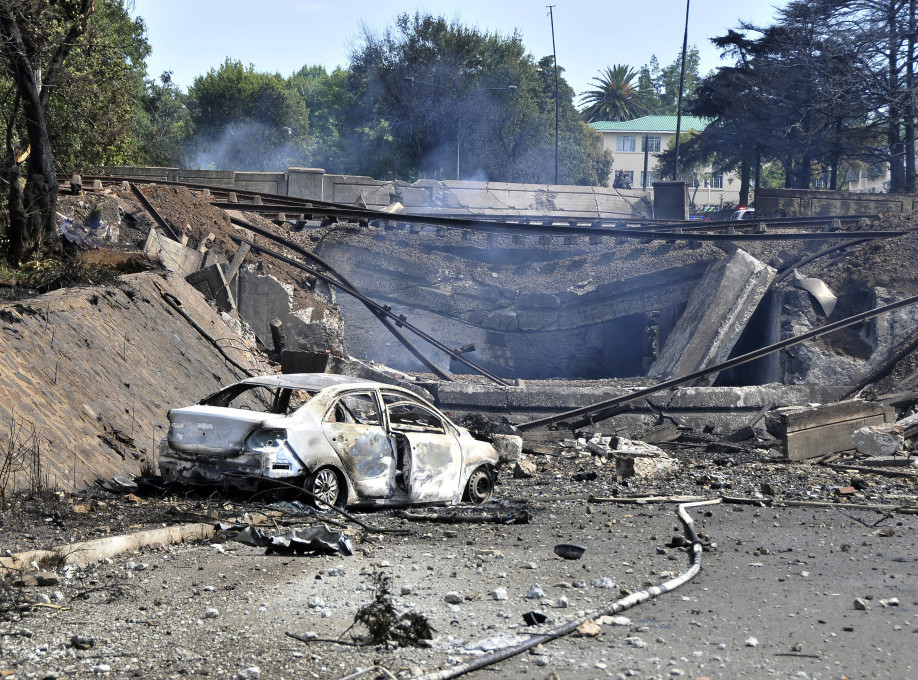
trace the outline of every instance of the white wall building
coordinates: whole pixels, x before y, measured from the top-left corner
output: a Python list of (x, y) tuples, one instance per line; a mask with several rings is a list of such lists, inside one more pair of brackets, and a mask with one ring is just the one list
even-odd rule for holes
[[(610, 185), (620, 171), (624, 172), (632, 188), (638, 190), (645, 186), (644, 168), (645, 140), (648, 151), (648, 175), (646, 182), (647, 190), (651, 188), (658, 161), (657, 154), (666, 149), (675, 135), (677, 116), (645, 116), (629, 121), (598, 121), (590, 125), (602, 134), (604, 147), (613, 154), (613, 168)], [(689, 188), (689, 196), (698, 209), (708, 206), (718, 209), (725, 203), (738, 203), (740, 183), (739, 176), (734, 173), (727, 173), (708, 167)], [(683, 133), (691, 130), (702, 131), (708, 123), (707, 119), (683, 115), (680, 128)]]

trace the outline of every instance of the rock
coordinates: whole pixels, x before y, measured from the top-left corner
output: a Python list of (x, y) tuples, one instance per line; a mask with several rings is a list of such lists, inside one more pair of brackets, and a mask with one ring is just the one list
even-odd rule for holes
[(765, 495), (772, 496), (776, 496), (777, 492), (776, 488), (769, 482), (763, 482), (760, 487), (761, 492)]
[(501, 463), (515, 462), (519, 460), (522, 452), (522, 437), (515, 435), (510, 435), (494, 434), (492, 440), (492, 444), (497, 452)]
[(662, 455), (658, 457), (622, 455), (615, 454), (616, 476), (624, 479), (632, 477), (649, 478), (660, 476), (673, 471), (676, 466), (676, 462), (661, 451)]
[(631, 622), (630, 618), (621, 615), (611, 616), (606, 615), (596, 619), (597, 624), (602, 625), (630, 626)]
[(583, 637), (597, 637), (601, 632), (600, 628), (593, 619), (588, 619), (578, 626), (576, 630), (577, 634)]
[(94, 665), (90, 667), (93, 672), (99, 674), (106, 674), (110, 673), (112, 669), (111, 665), (103, 663), (103, 664)]
[(543, 590), (540, 585), (536, 584), (529, 588), (527, 595), (527, 599), (541, 599), (545, 594)]
[(205, 610), (204, 617), (206, 619), (211, 619), (216, 618), (220, 615), (218, 609), (210, 607)]
[(590, 584), (594, 587), (604, 589), (611, 589), (615, 587), (615, 583), (614, 580), (608, 577), (600, 577), (602, 578), (593, 579)]
[(95, 638), (87, 636), (73, 635), (70, 640), (70, 645), (75, 649), (84, 650), (92, 648), (96, 642)]
[(508, 593), (507, 589), (502, 587), (498, 587), (492, 591), (492, 598), (497, 601), (504, 601), (508, 600)]
[(865, 427), (855, 430), (851, 437), (854, 445), (859, 452), (872, 457), (891, 456), (901, 451), (904, 445), (904, 429), (900, 426), (893, 423), (883, 423), (885, 424)]
[(516, 479), (528, 479), (533, 477), (537, 472), (535, 464), (530, 461), (521, 459), (515, 464), (513, 471), (513, 477)]
[(16, 587), (54, 586), (59, 584), (60, 580), (58, 576), (52, 572), (44, 571), (39, 571), (32, 573), (27, 573), (18, 578), (14, 579), (13, 584)]
[(757, 638), (750, 636), (745, 641), (745, 645), (749, 647), (757, 647), (759, 643), (757, 639)]
[(862, 598), (856, 598), (853, 603), (854, 609), (861, 611), (868, 611), (868, 604), (866, 600)]
[(449, 591), (444, 596), (444, 601), (450, 604), (461, 604), (464, 600), (463, 596), (459, 593), (455, 591)]
[(261, 672), (259, 667), (253, 666), (238, 672), (236, 676), (237, 680), (257, 680), (260, 676)]

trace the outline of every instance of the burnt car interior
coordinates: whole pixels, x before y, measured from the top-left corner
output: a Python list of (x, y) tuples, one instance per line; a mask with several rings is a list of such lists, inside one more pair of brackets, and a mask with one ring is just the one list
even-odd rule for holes
[(287, 388), (274, 388), (261, 385), (235, 384), (206, 398), (200, 403), (204, 405), (257, 411), (279, 415), (289, 415), (298, 409), (311, 399), (313, 395), (308, 390)]

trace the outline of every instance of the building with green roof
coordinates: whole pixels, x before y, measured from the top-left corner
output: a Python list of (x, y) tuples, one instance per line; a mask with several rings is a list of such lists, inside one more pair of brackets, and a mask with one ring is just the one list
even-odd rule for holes
[[(668, 147), (675, 135), (677, 116), (650, 115), (627, 121), (599, 121), (589, 124), (603, 135), (603, 146), (613, 154), (613, 180), (621, 171), (634, 190), (651, 189), (658, 160), (657, 155)], [(698, 173), (690, 183), (689, 195), (693, 203), (699, 206), (720, 206), (727, 202), (736, 203), (739, 197), (739, 177), (732, 173), (726, 173), (709, 167)], [(683, 133), (691, 130), (702, 132), (708, 124), (710, 119), (692, 116), (682, 116), (680, 129)], [(645, 144), (648, 151), (648, 161), (649, 177), (644, 177)]]

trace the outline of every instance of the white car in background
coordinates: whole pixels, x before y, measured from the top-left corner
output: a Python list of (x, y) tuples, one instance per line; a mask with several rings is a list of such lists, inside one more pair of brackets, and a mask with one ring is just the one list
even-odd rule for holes
[(254, 490), (279, 481), (300, 486), (317, 505), (375, 504), (398, 505), (421, 503), (455, 504), (465, 499), (478, 504), (491, 499), (498, 456), (491, 444), (476, 439), (423, 399), (404, 388), (333, 374), (280, 374), (246, 379), (227, 387), (192, 406), (169, 410), (170, 429), (160, 451), (159, 468), (165, 479), (196, 485), (215, 485)]
[(730, 220), (750, 220), (755, 218), (755, 210), (756, 209), (752, 208), (741, 207), (731, 215)]

